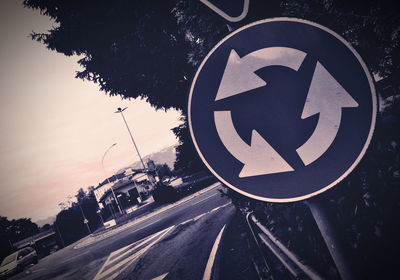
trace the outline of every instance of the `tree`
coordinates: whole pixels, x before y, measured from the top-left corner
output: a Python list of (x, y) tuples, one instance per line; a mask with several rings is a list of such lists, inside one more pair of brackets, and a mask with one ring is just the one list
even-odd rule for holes
[(97, 202), (94, 195), (94, 187), (89, 187), (86, 193), (81, 187), (75, 196), (78, 202), (73, 202), (70, 207), (64, 207), (62, 211), (57, 214), (56, 221), (57, 226), (63, 238), (66, 245), (67, 245), (79, 239), (88, 234), (88, 230), (84, 223), (84, 219), (82, 213), (83, 212), (85, 216), (89, 223), (88, 224), (91, 229), (94, 230), (99, 226), (101, 222), (99, 217), (97, 213), (98, 207)]
[(201, 162), (196, 154), (193, 144), (192, 144), (186, 119), (184, 123), (173, 129), (174, 133), (179, 140), (180, 145), (176, 147), (176, 160), (174, 164), (174, 171), (182, 170), (184, 173), (189, 174), (199, 171), (203, 170), (204, 166), (202, 162)]
[(172, 173), (168, 165), (164, 163), (165, 164), (157, 164), (156, 167), (157, 173), (160, 179), (162, 179), (164, 177), (171, 177)]
[(42, 231), (47, 231), (52, 229), (51, 225), (50, 224), (46, 224), (44, 225), (39, 229)]
[[(110, 95), (120, 95), (125, 98), (143, 98), (156, 108), (166, 110), (170, 108), (181, 110), (182, 114), (186, 116), (186, 95), (196, 68), (214, 45), (231, 31), (250, 22), (270, 17), (287, 16), (303, 18), (323, 24), (340, 34), (351, 43), (362, 56), (372, 71), (381, 76), (399, 76), (400, 54), (399, 49), (400, 19), (396, 12), (394, 0), (377, 1), (373, 0), (361, 1), (328, 0), (324, 1), (314, 0), (273, 0), (269, 1), (251, 0), (248, 16), (240, 23), (231, 23), (226, 21), (197, 0), (133, 1), (120, 0), (114, 1), (101, 0), (73, 1), (25, 0), (24, 5), (29, 8), (38, 9), (56, 22), (56, 26), (47, 33), (33, 33), (32, 38), (44, 44), (50, 49), (70, 56), (75, 54), (83, 57), (78, 62), (83, 68), (76, 76), (99, 84), (101, 90)], [(173, 129), (182, 144), (177, 150), (177, 167), (194, 166), (194, 169), (203, 168), (195, 155), (186, 124)]]
[(0, 216), (0, 260), (9, 254), (13, 251), (12, 244), (19, 241), (38, 233), (39, 229), (36, 223), (33, 223), (30, 219), (26, 218), (9, 220), (7, 217)]

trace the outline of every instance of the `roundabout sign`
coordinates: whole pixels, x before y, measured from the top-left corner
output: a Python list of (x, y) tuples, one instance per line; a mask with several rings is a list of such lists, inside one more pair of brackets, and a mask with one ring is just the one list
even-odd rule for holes
[(375, 92), (372, 79), (361, 57), (342, 37), (325, 27), (308, 21), (288, 18), (276, 18), (256, 22), (241, 28), (230, 34), (215, 46), (200, 65), (191, 86), (188, 105), (188, 116), (190, 131), (194, 144), (202, 160), (214, 175), (226, 185), (247, 196), (265, 201), (286, 202), (309, 198), (334, 186), (352, 171), (364, 155), (373, 133), (377, 108)]

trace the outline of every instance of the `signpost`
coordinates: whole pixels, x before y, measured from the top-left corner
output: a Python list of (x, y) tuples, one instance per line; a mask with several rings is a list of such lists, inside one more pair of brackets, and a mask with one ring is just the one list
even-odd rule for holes
[[(273, 202), (289, 202), (308, 199), (333, 187), (347, 176), (357, 165), (367, 150), (374, 130), (377, 107), (374, 84), (366, 66), (357, 52), (342, 37), (325, 27), (305, 20), (286, 18), (275, 18), (256, 22), (241, 28), (230, 34), (215, 46), (206, 57), (198, 69), (190, 89), (188, 108), (188, 116), (190, 131), (194, 144), (203, 162), (220, 181), (240, 193), (252, 198)], [(337, 265), (344, 262), (334, 259), (343, 278), (352, 278)], [(310, 204), (314, 217), (318, 216), (318, 204)], [(323, 235), (322, 225), (329, 230), (330, 224), (321, 224), (322, 219), (316, 219)], [(320, 209), (321, 218), (325, 213)]]

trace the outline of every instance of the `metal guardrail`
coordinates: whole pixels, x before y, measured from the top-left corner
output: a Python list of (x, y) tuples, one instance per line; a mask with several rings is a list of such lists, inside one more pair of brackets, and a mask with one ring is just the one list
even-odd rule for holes
[[(291, 275), (296, 279), (310, 279), (315, 280), (324, 279), (317, 272), (310, 267), (304, 264), (301, 260), (296, 254), (292, 252), (284, 245), (263, 225), (259, 222), (252, 212), (251, 212), (246, 215), (246, 219), (249, 226), (253, 234), (253, 236), (258, 246), (260, 246), (258, 240), (260, 240), (277, 258), (286, 268)], [(256, 226), (257, 235), (254, 230), (253, 226)]]

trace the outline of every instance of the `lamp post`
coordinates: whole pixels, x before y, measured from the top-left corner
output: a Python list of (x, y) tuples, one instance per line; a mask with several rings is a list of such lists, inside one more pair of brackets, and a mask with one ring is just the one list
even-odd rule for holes
[(134, 146), (141, 162), (144, 172), (147, 176), (148, 180), (153, 187), (154, 187), (154, 183), (149, 177), (147, 168), (144, 163), (137, 146), (135, 142), (132, 134), (127, 123), (123, 113), (128, 107), (126, 107), (122, 109), (121, 108), (117, 108), (117, 111), (113, 112), (116, 113), (120, 113), (122, 117), (128, 131)]
[(118, 144), (116, 143), (114, 143), (106, 150), (102, 158), (102, 165), (105, 176), (106, 174), (108, 184), (110, 184), (110, 188), (114, 198), (118, 207), (118, 209), (121, 215), (123, 214), (118, 200), (114, 192), (113, 187), (110, 182), (105, 170), (104, 165), (104, 159), (106, 155), (112, 147), (113, 147)]
[(144, 163), (137, 147), (131, 132), (129, 128), (125, 118), (122, 112), (128, 108), (126, 107), (122, 109), (121, 108), (117, 108), (117, 111), (113, 113), (120, 113), (128, 130), (129, 133), (132, 141), (136, 150), (142, 165), (144, 170), (146, 170), (146, 167)]

